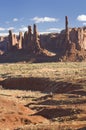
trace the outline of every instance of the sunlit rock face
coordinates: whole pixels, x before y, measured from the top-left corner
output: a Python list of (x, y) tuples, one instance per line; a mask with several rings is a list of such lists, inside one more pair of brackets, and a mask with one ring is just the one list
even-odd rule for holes
[[(19, 35), (15, 35), (10, 29), (9, 31), (9, 35), (6, 37), (0, 37), (0, 51), (7, 52), (9, 53), (11, 51), (22, 50), (31, 54), (35, 54), (52, 55), (48, 52), (53, 52), (55, 54), (60, 58), (66, 57), (66, 59), (70, 59), (73, 57), (74, 60), (78, 59), (76, 58), (80, 56), (83, 60), (86, 56), (86, 27), (73, 28), (69, 28), (69, 23), (68, 18), (69, 17), (65, 16), (65, 29), (58, 33), (40, 34), (38, 32), (36, 24), (33, 25), (33, 30), (31, 26), (28, 26), (28, 32), (27, 30), (24, 34), (21, 32), (19, 32)], [(67, 58), (70, 57), (72, 57), (71, 58)]]

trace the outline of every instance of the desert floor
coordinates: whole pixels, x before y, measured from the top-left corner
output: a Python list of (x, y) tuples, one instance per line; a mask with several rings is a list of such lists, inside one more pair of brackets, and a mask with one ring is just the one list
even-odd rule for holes
[(55, 63), (54, 62), (50, 63), (42, 63), (30, 64), (26, 63), (4, 64), (0, 64), (0, 130), (85, 130), (86, 128), (86, 62), (74, 62), (67, 63), (59, 62)]

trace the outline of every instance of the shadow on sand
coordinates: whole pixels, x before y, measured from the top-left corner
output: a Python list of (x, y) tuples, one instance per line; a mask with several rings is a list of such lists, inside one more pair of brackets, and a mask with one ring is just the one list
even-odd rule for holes
[[(80, 95), (81, 94), (84, 93), (82, 94), (86, 94), (86, 92), (84, 92), (83, 87), (82, 88), (81, 84), (73, 83), (61, 81), (51, 81), (50, 79), (46, 78), (40, 78), (30, 77), (28, 78), (9, 78), (2, 81), (0, 81), (0, 86), (1, 84), (3, 88), (6, 89), (12, 89), (17, 90), (15, 89), (22, 90), (27, 90), (36, 91), (40, 91), (44, 93), (51, 93), (49, 92), (56, 93), (71, 93), (78, 94), (78, 91)], [(80, 90), (82, 92), (80, 93)]]

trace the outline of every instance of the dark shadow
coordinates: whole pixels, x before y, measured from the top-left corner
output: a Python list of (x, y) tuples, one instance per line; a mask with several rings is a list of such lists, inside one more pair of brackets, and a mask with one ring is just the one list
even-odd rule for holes
[(6, 89), (12, 89), (16, 90), (14, 89), (24, 90), (39, 91), (43, 92), (44, 93), (52, 93), (50, 92), (55, 93), (70, 93), (75, 90), (79, 90), (82, 89), (82, 86), (78, 84), (75, 84), (61, 81), (57, 82), (58, 81), (51, 81), (50, 79), (46, 78), (39, 78), (32, 77), (28, 78), (9, 78), (2, 81), (0, 81), (0, 86), (1, 84), (3, 88)]
[(67, 104), (65, 105), (72, 104), (82, 104), (86, 103), (86, 99), (82, 100), (76, 99), (78, 100), (73, 101), (69, 100), (63, 100), (65, 101), (61, 100), (57, 101), (58, 100), (47, 100), (37, 104), (35, 105), (51, 105), (49, 106), (54, 105), (56, 106), (57, 105), (62, 105)]
[(26, 51), (25, 51), (21, 49), (21, 50), (12, 51), (8, 52), (6, 52), (2, 55), (0, 55), (0, 63), (10, 63), (25, 62), (35, 63), (50, 62), (55, 62), (59, 61), (59, 59), (57, 55), (55, 56), (49, 56), (40, 54), (36, 55), (37, 54), (31, 53), (31, 54)]
[(65, 109), (61, 108), (45, 108), (35, 114), (33, 115), (40, 115), (48, 119), (51, 119), (59, 117), (67, 116), (71, 116), (75, 114), (78, 114), (82, 111), (78, 109), (76, 109), (76, 113), (73, 109), (69, 108)]
[(69, 93), (74, 94), (75, 94), (83, 96), (86, 96), (86, 91), (82, 89), (78, 90), (75, 90)]
[[(84, 98), (83, 100), (77, 99), (73, 101), (74, 100), (57, 100), (49, 99), (45, 99), (45, 101), (40, 101), (42, 100), (39, 101), (38, 99), (39, 102), (30, 103), (25, 106), (28, 107), (31, 105), (38, 106), (38, 108), (42, 108), (39, 106), (45, 107), (47, 105), (48, 106), (52, 106), (65, 105), (71, 105), (82, 104), (82, 105), (86, 103), (86, 101)], [(37, 99), (32, 100), (35, 101), (37, 101)]]
[(86, 127), (81, 127), (83, 128), (76, 129), (79, 130), (86, 130)]

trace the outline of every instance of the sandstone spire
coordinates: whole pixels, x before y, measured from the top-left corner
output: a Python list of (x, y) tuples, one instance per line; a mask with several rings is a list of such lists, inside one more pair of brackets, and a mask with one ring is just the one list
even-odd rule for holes
[(27, 30), (24, 34), (23, 45), (23, 49), (26, 50), (28, 49), (28, 42), (27, 44), (28, 40), (28, 34)]
[(8, 43), (8, 50), (11, 50), (12, 48), (12, 40), (13, 42), (12, 30), (9, 30), (9, 34), (8, 39), (9, 40)]
[(19, 49), (22, 49), (22, 45), (23, 39), (22, 32), (19, 32)]
[(35, 51), (38, 51), (36, 52), (40, 51), (41, 47), (40, 48), (39, 36), (37, 30), (36, 24), (34, 24), (33, 29), (33, 41), (35, 49)]
[(65, 24), (66, 36), (66, 40), (69, 41), (69, 35), (68, 22), (68, 18), (69, 17), (65, 16)]
[(32, 30), (31, 26), (28, 26), (28, 42), (30, 43), (32, 40)]
[(33, 29), (34, 41), (37, 41), (38, 40), (38, 36), (36, 24), (34, 24), (33, 27)]

